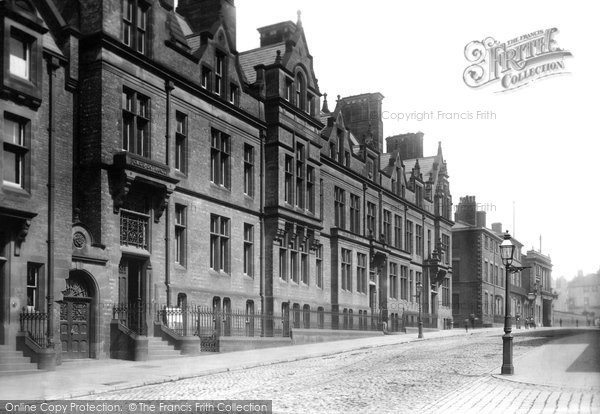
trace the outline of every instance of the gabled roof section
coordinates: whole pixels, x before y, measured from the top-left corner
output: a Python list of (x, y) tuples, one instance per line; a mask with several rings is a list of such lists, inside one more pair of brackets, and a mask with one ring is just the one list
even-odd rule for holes
[[(256, 82), (256, 72), (254, 67), (258, 65), (270, 65), (276, 63), (280, 63), (288, 72), (294, 73), (300, 66), (307, 77), (307, 86), (319, 94), (318, 86), (318, 82), (314, 72), (313, 62), (313, 58), (309, 51), (299, 12), (297, 23), (290, 21), (286, 21), (262, 27), (257, 29), (261, 37), (261, 47), (248, 51), (239, 54), (242, 70), (248, 83), (252, 84)], [(280, 51), (279, 57), (277, 51)]]
[(278, 49), (282, 54), (285, 50), (285, 42), (280, 42), (264, 47), (257, 48), (249, 51), (243, 52), (239, 54), (239, 59), (242, 71), (248, 84), (252, 84), (256, 82), (256, 70), (253, 68), (258, 65), (269, 65), (275, 63)]

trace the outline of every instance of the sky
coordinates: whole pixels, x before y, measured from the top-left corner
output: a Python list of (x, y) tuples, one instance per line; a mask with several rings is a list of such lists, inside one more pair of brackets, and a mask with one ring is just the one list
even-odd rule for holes
[[(259, 47), (257, 28), (286, 20), (297, 21), (297, 10), (302, 10), (302, 21), (321, 93), (328, 93), (330, 109), (335, 106), (335, 95), (346, 96), (369, 92), (383, 93), (384, 136), (420, 131), (425, 134), (425, 155), (434, 155), (440, 140), (448, 167), (451, 190), (455, 206), (464, 195), (475, 195), (482, 211), (487, 211), (487, 224), (499, 222), (524, 244), (524, 252), (533, 248), (552, 257), (553, 277), (573, 278), (580, 269), (586, 274), (599, 270), (598, 239), (600, 222), (597, 218), (600, 194), (596, 182), (599, 177), (596, 162), (600, 148), (598, 131), (600, 84), (600, 61), (595, 33), (600, 7), (593, 2), (517, 1), (492, 2), (402, 1), (373, 0), (356, 2), (345, 1), (237, 0), (237, 49), (241, 51)], [(555, 45), (573, 54), (564, 61), (564, 74), (539, 79), (515, 90), (504, 92), (498, 82), (479, 88), (467, 87), (462, 74), (470, 64), (465, 57), (465, 47), (469, 42), (492, 37), (500, 43), (550, 27), (559, 29), (554, 35)], [(429, 119), (416, 120), (416, 114), (431, 113)], [(490, 115), (485, 119), (477, 119), (478, 112)]]

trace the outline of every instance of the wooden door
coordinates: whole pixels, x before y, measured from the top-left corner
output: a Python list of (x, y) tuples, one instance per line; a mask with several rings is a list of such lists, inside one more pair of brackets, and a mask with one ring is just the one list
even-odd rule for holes
[(63, 358), (69, 359), (90, 358), (90, 300), (78, 298), (65, 298), (60, 304), (60, 336), (62, 347)]

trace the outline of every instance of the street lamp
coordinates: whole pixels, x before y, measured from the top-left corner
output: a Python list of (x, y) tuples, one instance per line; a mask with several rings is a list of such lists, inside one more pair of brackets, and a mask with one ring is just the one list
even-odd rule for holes
[(512, 269), (513, 256), (515, 248), (514, 244), (511, 241), (511, 237), (508, 231), (506, 231), (503, 241), (500, 246), (500, 252), (503, 263), (505, 267), (505, 284), (506, 288), (505, 299), (505, 313), (503, 343), (503, 362), (501, 370), (501, 374), (511, 375), (514, 374), (514, 368), (512, 360), (513, 354), (513, 340), (510, 316), (509, 286), (510, 282), (509, 274), (511, 273)]
[(423, 327), (422, 316), (421, 299), (421, 295), (423, 288), (422, 284), (419, 280), (416, 284), (416, 288), (418, 300), (418, 337), (419, 339), (423, 338)]

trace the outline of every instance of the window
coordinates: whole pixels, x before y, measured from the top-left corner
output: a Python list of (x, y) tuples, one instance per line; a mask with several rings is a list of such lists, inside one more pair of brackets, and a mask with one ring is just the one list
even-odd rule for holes
[(201, 72), (201, 87), (204, 89), (210, 89), (211, 70), (203, 65)]
[(309, 115), (314, 116), (315, 114), (315, 98), (311, 95), (313, 94), (307, 94), (307, 106), (306, 110)]
[(347, 249), (341, 248), (341, 286), (342, 284), (341, 290), (352, 291), (352, 251)]
[(287, 154), (285, 157), (285, 167), (284, 200), (289, 204), (293, 204), (293, 158)]
[(416, 204), (418, 207), (422, 207), (423, 205), (423, 190), (421, 186), (419, 185), (415, 185), (415, 192)]
[(131, 190), (129, 195), (123, 206), (120, 210), (120, 245), (129, 246), (146, 250), (150, 250), (150, 244), (151, 238), (149, 237), (150, 205), (145, 195), (140, 193), (134, 194)]
[(287, 249), (283, 247), (280, 247), (279, 252), (279, 277), (283, 280), (287, 280), (288, 276), (287, 269)]
[(442, 283), (442, 306), (450, 306), (450, 279), (446, 278)]
[(315, 180), (314, 168), (311, 166), (306, 166), (306, 188), (307, 208), (309, 212), (314, 213), (315, 211), (315, 188), (314, 184)]
[(362, 253), (357, 253), (357, 291), (366, 294), (367, 290), (367, 255)]
[(176, 256), (175, 258), (176, 262), (185, 267), (186, 261), (186, 226), (187, 222), (186, 211), (186, 207), (182, 205), (176, 204), (175, 207), (175, 230), (176, 252)]
[(361, 220), (360, 213), (361, 210), (360, 205), (360, 197), (354, 194), (350, 194), (350, 231), (359, 235), (360, 231), (360, 218)]
[(489, 240), (487, 236), (484, 235), (483, 238), (484, 236), (484, 247), (486, 250), (490, 248), (489, 247), (488, 240)]
[(211, 182), (229, 189), (230, 187), (230, 137), (227, 135), (215, 129), (212, 130), (211, 149)]
[(417, 224), (415, 227), (416, 233), (415, 237), (416, 237), (415, 245), (416, 253), (417, 255), (422, 256), (423, 256), (423, 228), (422, 226)]
[(392, 298), (397, 299), (398, 297), (398, 267), (397, 263), (391, 262), (390, 261), (389, 268), (390, 274), (389, 279), (390, 283), (389, 288), (389, 296)]
[(429, 258), (431, 255), (431, 231), (429, 228), (427, 231), (427, 254)]
[(297, 107), (303, 110), (306, 110), (306, 87), (304, 78), (302, 74), (298, 73), (296, 77), (296, 99), (295, 103)]
[(298, 252), (294, 250), (290, 250), (290, 266), (291, 280), (296, 283), (299, 283), (298, 268)]
[(123, 37), (122, 39), (124, 44), (131, 47), (140, 53), (145, 54), (147, 53), (147, 45), (149, 36), (148, 27), (148, 5), (141, 0), (123, 0), (122, 3), (123, 29)]
[(253, 277), (253, 260), (254, 254), (253, 250), (254, 240), (254, 227), (250, 224), (244, 223), (244, 253), (243, 264), (244, 274)]
[(303, 209), (305, 207), (304, 203), (305, 199), (304, 176), (305, 171), (304, 169), (305, 161), (305, 157), (304, 146), (300, 144), (297, 144), (296, 149), (296, 206)]
[(391, 244), (391, 212), (387, 210), (383, 210), (383, 236), (386, 244)]
[(254, 195), (254, 147), (245, 143), (244, 148), (244, 193), (252, 198)]
[(34, 263), (27, 263), (27, 277), (26, 286), (27, 302), (28, 310), (32, 311), (35, 310), (40, 310), (41, 302), (41, 296), (39, 291), (41, 279), (42, 265)]
[[(400, 283), (400, 298), (406, 300), (408, 299), (408, 288), (407, 284), (408, 272), (408, 268), (405, 266), (401, 266)], [(412, 274), (412, 269), (411, 272)]]
[(214, 94), (221, 96), (224, 91), (224, 71), (225, 59), (223, 55), (218, 52), (215, 59), (215, 77)]
[(291, 102), (293, 94), (293, 81), (288, 79), (286, 79), (285, 99), (286, 101)]
[(397, 249), (402, 249), (402, 240), (403, 236), (402, 231), (402, 217), (395, 214), (394, 219), (394, 247), (399, 248)]
[(239, 106), (239, 90), (238, 86), (234, 84), (230, 84), (229, 91), (229, 102), (235, 106)]
[(224, 217), (212, 214), (211, 215), (211, 228), (210, 263), (210, 267), (214, 270), (229, 273), (230, 271), (230, 246), (229, 242), (230, 236), (230, 220)]
[(372, 237), (376, 234), (376, 208), (375, 204), (368, 202), (367, 203), (367, 231), (369, 236)]
[(187, 115), (180, 112), (176, 112), (176, 128), (175, 151), (175, 169), (185, 173), (187, 168), (187, 158), (186, 151), (188, 130), (187, 125)]
[(124, 88), (122, 96), (123, 118), (123, 150), (145, 157), (149, 157), (150, 151), (149, 126), (150, 128), (150, 99), (132, 90)]
[(410, 220), (406, 220), (406, 224), (405, 243), (405, 250), (412, 254), (413, 251), (413, 224)]
[(22, 188), (26, 188), (26, 162), (29, 152), (28, 146), (29, 144), (29, 137), (30, 125), (28, 120), (5, 113), (4, 122), (3, 153), (2, 164), (3, 184), (14, 185)]
[[(414, 273), (411, 269), (409, 273), (408, 288), (408, 300), (413, 302), (414, 298), (414, 288), (415, 284)], [(416, 271), (417, 277), (421, 278), (420, 277), (420, 273)]]
[(300, 258), (300, 274), (302, 283), (309, 285), (309, 277), (308, 258), (308, 254), (306, 250), (306, 245), (303, 245), (299, 247), (301, 247)]
[(316, 261), (316, 283), (317, 287), (322, 288), (323, 286), (323, 274), (322, 269), (323, 271), (322, 260), (322, 246), (318, 246), (315, 251)]
[(339, 228), (344, 229), (345, 227), (345, 191), (335, 186), (334, 193), (334, 221), (335, 219), (334, 225)]
[(9, 63), (9, 72), (17, 77), (29, 80), (30, 78), (31, 64), (31, 41), (29, 40), (23, 35), (13, 32), (10, 37), (9, 54), (10, 52)]
[(445, 234), (442, 234), (442, 253), (443, 261), (445, 264), (449, 264), (450, 260), (450, 236)]

